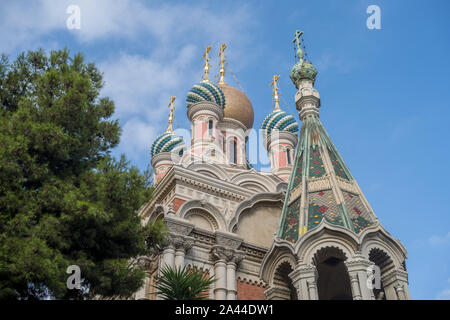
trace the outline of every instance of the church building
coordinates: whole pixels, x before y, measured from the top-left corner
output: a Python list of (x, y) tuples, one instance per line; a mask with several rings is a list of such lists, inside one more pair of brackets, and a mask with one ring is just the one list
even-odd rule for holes
[[(163, 265), (199, 268), (217, 279), (209, 289), (209, 298), (226, 300), (257, 299), (310, 300), (319, 299), (410, 300), (405, 247), (384, 229), (320, 120), (320, 95), (314, 87), (317, 73), (314, 65), (304, 59), (302, 32), (297, 31), (294, 39), (297, 61), (288, 74), (297, 90), (294, 99), (301, 126), (300, 131), (296, 117), (282, 110), (279, 101), (278, 75), (273, 76), (274, 107), (261, 124), (254, 125), (254, 108), (245, 93), (225, 82), (225, 44), (220, 47), (220, 80), (216, 84), (209, 79), (209, 54), (211, 47), (206, 47), (203, 79), (189, 90), (186, 99), (186, 113), (191, 125), (191, 141), (185, 141), (173, 131), (173, 104), (176, 97), (171, 97), (168, 128), (153, 142), (150, 150), (155, 184), (153, 199), (142, 207), (139, 213), (144, 223), (162, 219), (170, 231), (169, 239), (161, 254), (148, 259), (146, 283), (135, 295), (134, 299), (159, 299), (155, 294), (154, 279)], [(248, 162), (247, 147), (250, 133), (254, 127), (260, 128), (270, 163), (270, 172), (258, 171)]]

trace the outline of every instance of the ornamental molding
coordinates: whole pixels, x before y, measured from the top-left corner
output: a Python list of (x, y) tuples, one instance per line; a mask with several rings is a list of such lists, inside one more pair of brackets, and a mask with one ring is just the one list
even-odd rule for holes
[(151, 160), (151, 164), (154, 169), (156, 165), (160, 163), (170, 165), (174, 162), (173, 159), (175, 157), (181, 158), (179, 156), (175, 154), (171, 151), (167, 152), (161, 152), (153, 156)]
[(150, 214), (149, 210), (162, 201), (173, 188), (178, 184), (182, 184), (193, 187), (194, 189), (203, 191), (207, 193), (216, 195), (237, 202), (241, 202), (247, 198), (254, 192), (245, 188), (226, 181), (213, 178), (177, 165), (173, 165), (162, 179), (156, 186), (153, 200), (142, 207), (139, 213), (145, 217)]
[(290, 191), (290, 195), (288, 205), (290, 205), (299, 198), (302, 194), (303, 188), (301, 183), (299, 183), (298, 186), (297, 186)]
[[(297, 135), (288, 131), (278, 130), (273, 130), (269, 135), (263, 134), (263, 143), (267, 150), (270, 152), (274, 145), (281, 143), (286, 143), (290, 144), (292, 148), (295, 148), (298, 142)], [(262, 128), (261, 131), (263, 131)]]
[(191, 233), (195, 226), (193, 224), (186, 220), (173, 216), (164, 216), (164, 221), (166, 225), (172, 234), (187, 235)]
[(359, 193), (357, 187), (351, 182), (344, 179), (340, 177), (336, 176), (337, 181), (338, 185), (341, 190), (345, 191), (358, 195)]
[[(220, 123), (220, 129), (223, 130), (231, 129), (234, 130), (238, 130), (234, 133), (242, 137), (244, 137), (248, 135), (247, 130), (248, 130), (246, 126), (241, 122), (235, 119), (225, 117)], [(244, 132), (239, 133), (239, 130), (241, 130)], [(227, 133), (227, 138), (229, 135), (227, 131)], [(232, 133), (229, 134), (232, 136)]]
[(254, 194), (251, 198), (240, 203), (237, 207), (233, 216), (228, 225), (227, 231), (231, 232), (238, 223), (241, 215), (244, 211), (250, 209), (260, 202), (268, 202), (275, 203), (279, 202), (282, 204), (284, 197), (283, 193), (279, 192), (275, 193), (265, 192), (267, 193), (260, 193)]
[(315, 192), (331, 189), (332, 188), (330, 178), (327, 176), (323, 176), (325, 177), (309, 179), (308, 182), (308, 193)]
[(170, 233), (168, 239), (168, 247), (173, 247), (176, 251), (180, 250), (184, 252), (186, 252), (190, 249), (191, 249), (195, 242), (195, 238), (193, 237)]
[(216, 245), (211, 248), (211, 256), (212, 260), (218, 262), (222, 261), (227, 263), (231, 263), (237, 265), (244, 259), (245, 255), (245, 253), (239, 250), (234, 249), (230, 247), (227, 247), (219, 245)]
[(396, 281), (402, 281), (408, 283), (408, 273), (405, 271), (397, 269), (392, 269), (394, 270), (389, 271), (384, 274), (382, 274), (381, 279), (385, 287)]
[(214, 231), (221, 229), (224, 230), (226, 227), (226, 223), (223, 216), (218, 208), (212, 204), (204, 200), (191, 200), (182, 204), (178, 211), (178, 214), (181, 218), (186, 219), (193, 215), (198, 215), (204, 218), (209, 222), (211, 226)]
[(215, 103), (214, 102), (206, 101), (200, 101), (190, 106), (187, 111), (187, 116), (190, 121), (191, 121), (194, 116), (199, 112), (204, 111), (209, 111), (211, 112), (219, 118), (219, 121), (222, 121), (224, 114), (224, 112), (222, 108)]
[(216, 232), (216, 241), (217, 245), (223, 246), (225, 247), (229, 247), (233, 249), (238, 249), (243, 242), (243, 239), (235, 234), (229, 232), (217, 231)]

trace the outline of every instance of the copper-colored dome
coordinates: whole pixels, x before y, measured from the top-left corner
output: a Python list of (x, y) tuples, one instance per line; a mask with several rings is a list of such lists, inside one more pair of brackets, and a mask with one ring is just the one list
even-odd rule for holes
[(226, 84), (219, 84), (219, 86), (222, 90), (225, 96), (225, 102), (224, 117), (234, 119), (239, 121), (243, 124), (249, 129), (253, 127), (252, 126), (254, 121), (254, 111), (251, 103), (246, 94), (235, 88)]

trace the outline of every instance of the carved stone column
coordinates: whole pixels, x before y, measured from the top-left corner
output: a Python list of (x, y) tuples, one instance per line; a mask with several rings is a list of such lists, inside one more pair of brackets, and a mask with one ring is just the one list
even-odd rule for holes
[(351, 288), (352, 292), (353, 300), (374, 300), (373, 290), (369, 287), (368, 282), (367, 272), (368, 268), (374, 265), (374, 263), (367, 259), (359, 253), (347, 261), (344, 262), (346, 266), (348, 271), (351, 284)]
[(168, 228), (170, 232), (168, 243), (166, 247), (163, 252), (162, 261), (162, 266), (167, 265), (171, 267), (176, 267), (174, 266), (182, 267), (184, 264), (184, 257), (186, 249), (185, 244), (186, 240), (188, 243), (188, 245), (192, 246), (193, 238), (188, 236), (195, 226), (187, 220), (176, 217), (173, 213), (171, 214), (172, 211), (169, 207), (169, 213), (164, 217), (164, 221)]
[(385, 274), (382, 274), (382, 281), (387, 301), (388, 300), (411, 300), (408, 285), (408, 275), (406, 271), (398, 269), (394, 269)]
[(297, 296), (299, 300), (318, 300), (317, 283), (317, 271), (315, 266), (303, 264), (301, 264), (296, 267), (294, 271), (289, 274), (294, 286), (297, 291)]
[(178, 236), (175, 241), (175, 267), (180, 269), (184, 267), (184, 263), (185, 257), (186, 252), (192, 247), (194, 243), (194, 239), (193, 237), (183, 236)]
[(216, 300), (227, 300), (227, 273), (226, 269), (227, 263), (227, 257), (226, 248), (219, 246), (214, 246), (211, 251), (211, 254), (214, 261), (214, 271), (216, 282), (215, 280), (214, 296)]
[(243, 259), (244, 255), (241, 251), (237, 250), (243, 241), (243, 239), (232, 233), (220, 231), (216, 231), (216, 244), (211, 251), (212, 257), (215, 262), (214, 266), (216, 279), (214, 293), (215, 299), (222, 300), (228, 299), (229, 300), (235, 300), (237, 296), (236, 280), (236, 269), (239, 262)]
[(237, 291), (236, 284), (237, 286), (236, 272), (237, 266), (239, 263), (244, 257), (244, 253), (234, 250), (231, 255), (228, 256), (227, 267), (227, 300), (236, 300), (237, 296)]

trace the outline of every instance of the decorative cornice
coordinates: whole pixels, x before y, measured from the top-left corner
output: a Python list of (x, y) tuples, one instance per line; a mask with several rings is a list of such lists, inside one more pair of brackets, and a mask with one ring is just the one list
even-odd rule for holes
[(331, 189), (331, 184), (330, 179), (327, 174), (324, 177), (318, 178), (309, 179), (308, 182), (308, 192), (314, 192), (326, 190)]
[(195, 226), (193, 224), (186, 220), (173, 216), (168, 216), (168, 215), (164, 217), (164, 221), (171, 233), (173, 233), (181, 235), (188, 235), (191, 233)]
[(195, 115), (195, 114), (204, 110), (206, 110), (212, 112), (218, 116), (220, 122), (221, 121), (222, 121), (224, 114), (224, 112), (222, 108), (216, 104), (212, 102), (208, 101), (201, 101), (194, 104), (188, 108), (187, 112), (187, 116), (190, 121), (192, 121), (192, 119)]
[(289, 143), (295, 148), (298, 142), (297, 135), (293, 133), (287, 131), (283, 131), (276, 130), (272, 131), (269, 135), (263, 135), (263, 141), (264, 145), (269, 152), (270, 152), (272, 142), (276, 142), (286, 141)]

